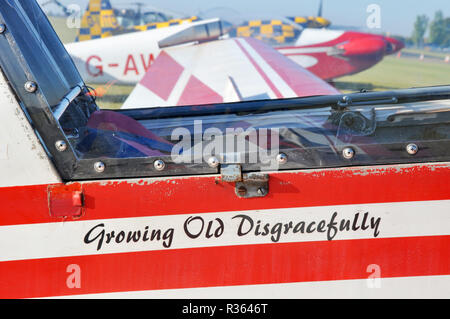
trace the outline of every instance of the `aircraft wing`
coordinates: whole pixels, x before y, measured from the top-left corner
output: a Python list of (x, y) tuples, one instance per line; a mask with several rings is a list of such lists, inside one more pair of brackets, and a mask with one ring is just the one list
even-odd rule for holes
[(170, 47), (163, 50), (122, 106), (122, 109), (148, 107), (205, 104), (251, 100), (287, 98), (320, 95), (340, 94), (337, 90), (319, 78), (284, 56), (271, 47), (254, 38), (232, 38), (193, 45)]

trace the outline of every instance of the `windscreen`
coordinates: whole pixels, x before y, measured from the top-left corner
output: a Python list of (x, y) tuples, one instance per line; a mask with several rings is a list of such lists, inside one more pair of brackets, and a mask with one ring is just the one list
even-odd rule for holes
[(17, 88), (16, 93), (20, 95), (23, 99), (27, 99), (24, 89), (25, 80), (19, 79), (20, 75), (18, 69), (19, 65), (10, 63), (8, 55), (14, 54), (19, 57), (20, 63), (26, 65), (30, 70), (30, 74), (26, 74), (26, 79), (39, 84), (40, 91), (44, 94), (48, 103), (51, 107), (55, 107), (73, 88), (79, 86), (82, 80), (70, 57), (60, 40), (55, 33), (45, 14), (41, 10), (35, 1), (15, 0), (9, 0), (0, 2), (0, 7), (6, 31), (5, 37), (9, 41), (13, 41), (17, 48), (16, 52), (9, 53), (6, 48), (2, 52), (2, 58), (4, 62), (4, 71), (11, 75), (10, 81), (22, 81), (20, 84), (16, 83)]
[[(339, 27), (340, 23), (358, 22), (334, 14), (328, 19), (310, 14), (306, 5), (299, 14), (285, 2), (284, 11), (273, 10), (259, 15), (236, 5), (235, 11), (243, 10), (247, 14), (233, 18), (219, 15), (216, 10), (198, 13), (179, 4), (179, 15), (168, 14), (165, 22), (136, 24), (131, 28), (120, 23), (114, 1), (93, 0), (74, 6), (58, 0), (56, 7), (41, 2), (42, 12), (33, 0), (29, 6), (20, 0), (9, 0), (0, 5), (8, 30), (9, 48), (16, 47), (16, 56), (31, 72), (38, 88), (36, 93), (48, 103), (50, 113), (32, 117), (45, 144), (60, 168), (66, 168), (68, 177), (90, 178), (104, 172), (105, 163), (110, 177), (141, 176), (164, 170), (165, 175), (215, 172), (219, 164), (241, 164), (244, 170), (312, 168), (439, 161), (449, 161), (449, 118), (450, 110), (449, 65), (444, 46), (430, 47), (423, 42), (408, 45), (408, 39), (394, 33), (405, 34), (407, 27), (389, 23), (388, 18), (377, 31), (370, 27), (376, 20), (377, 7), (365, 8), (367, 25), (361, 28)], [(12, 82), (27, 110), (36, 106), (26, 93), (25, 81)], [(130, 3), (126, 14), (137, 19), (147, 12), (144, 6), (135, 7)], [(10, 79), (15, 77), (14, 62), (1, 64)], [(52, 29), (49, 20), (65, 42), (64, 47)], [(263, 1), (259, 9), (272, 5)], [(388, 11), (391, 1), (383, 7)]]
[[(178, 1), (163, 2), (147, 1), (140, 2), (108, 0), (94, 1), (85, 0), (74, 3), (64, 0), (58, 1), (59, 6), (51, 1), (39, 0), (41, 5), (66, 46), (84, 80), (96, 96), (100, 107), (106, 109), (140, 108), (288, 98), (328, 94), (333, 89), (344, 94), (362, 91), (377, 91), (443, 85), (450, 83), (449, 8), (445, 0), (425, 1), (379, 1), (370, 3), (353, 0), (343, 3), (332, 1), (229, 1), (222, 3), (198, 0), (194, 2)], [(321, 91), (307, 87), (309, 82), (320, 82)], [(158, 17), (157, 22), (147, 21), (146, 17)], [(120, 24), (124, 17), (128, 17), (127, 23)]]
[[(167, 162), (188, 165), (207, 163), (213, 158), (223, 164), (232, 163), (242, 164), (248, 169), (315, 168), (355, 165), (445, 160), (450, 154), (449, 150), (450, 132), (448, 128), (450, 117), (450, 100), (442, 100), (398, 105), (382, 105), (370, 107), (352, 107), (343, 111), (327, 107), (315, 109), (263, 112), (263, 114), (239, 114), (161, 118), (150, 114), (144, 116), (130, 112), (120, 113), (102, 110), (93, 114), (87, 124), (80, 132), (80, 138), (74, 141), (74, 145), (81, 158), (97, 158), (101, 157), (120, 158), (147, 157), (163, 159)], [(280, 154), (289, 158), (289, 164), (280, 165)]]

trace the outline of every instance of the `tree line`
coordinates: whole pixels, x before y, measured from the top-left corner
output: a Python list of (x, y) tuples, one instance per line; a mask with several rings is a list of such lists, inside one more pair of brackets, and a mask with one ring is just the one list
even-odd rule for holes
[[(450, 17), (444, 17), (444, 13), (440, 10), (435, 13), (434, 19), (430, 22), (428, 17), (425, 14), (417, 16), (416, 20), (414, 24), (414, 28), (411, 39), (407, 42), (411, 42), (417, 46), (421, 47), (426, 44), (434, 45), (440, 47), (450, 47)], [(427, 30), (429, 30), (429, 34), (427, 39), (425, 39), (425, 35)]]

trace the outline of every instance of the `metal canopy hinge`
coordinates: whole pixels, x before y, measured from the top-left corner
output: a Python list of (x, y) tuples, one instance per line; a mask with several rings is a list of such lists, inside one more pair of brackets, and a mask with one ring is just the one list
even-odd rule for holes
[(48, 187), (48, 201), (49, 213), (51, 217), (57, 218), (70, 219), (68, 218), (76, 219), (80, 218), (84, 214), (85, 208), (85, 200), (82, 188), (82, 185), (78, 183), (70, 184), (53, 185)]
[(269, 191), (269, 175), (258, 172), (242, 173), (242, 168), (240, 164), (221, 164), (221, 177), (222, 181), (226, 182), (235, 183), (235, 192), (238, 197), (243, 198), (247, 198), (264, 197), (268, 195)]

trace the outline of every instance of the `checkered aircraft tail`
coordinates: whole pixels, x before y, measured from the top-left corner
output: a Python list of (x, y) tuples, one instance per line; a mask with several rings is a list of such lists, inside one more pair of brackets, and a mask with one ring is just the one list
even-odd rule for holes
[[(124, 30), (120, 25), (109, 0), (90, 0), (87, 9), (83, 15), (81, 27), (77, 36), (76, 41), (77, 42), (96, 39), (109, 37)], [(200, 20), (195, 16), (181, 19), (173, 19), (166, 21), (133, 26), (128, 29), (124, 32), (129, 32), (144, 31), (168, 27), (185, 23), (189, 23)]]
[(82, 20), (81, 27), (79, 30), (76, 40), (77, 42), (108, 37), (112, 35), (113, 30), (117, 29), (119, 27), (118, 22), (113, 9), (109, 0), (90, 0), (87, 9), (84, 14)]
[(133, 31), (145, 31), (154, 29), (158, 29), (168, 27), (182, 24), (187, 23), (195, 22), (196, 21), (200, 21), (200, 18), (196, 16), (192, 16), (190, 17), (179, 19), (171, 19), (167, 21), (150, 23), (143, 25), (133, 26)]

